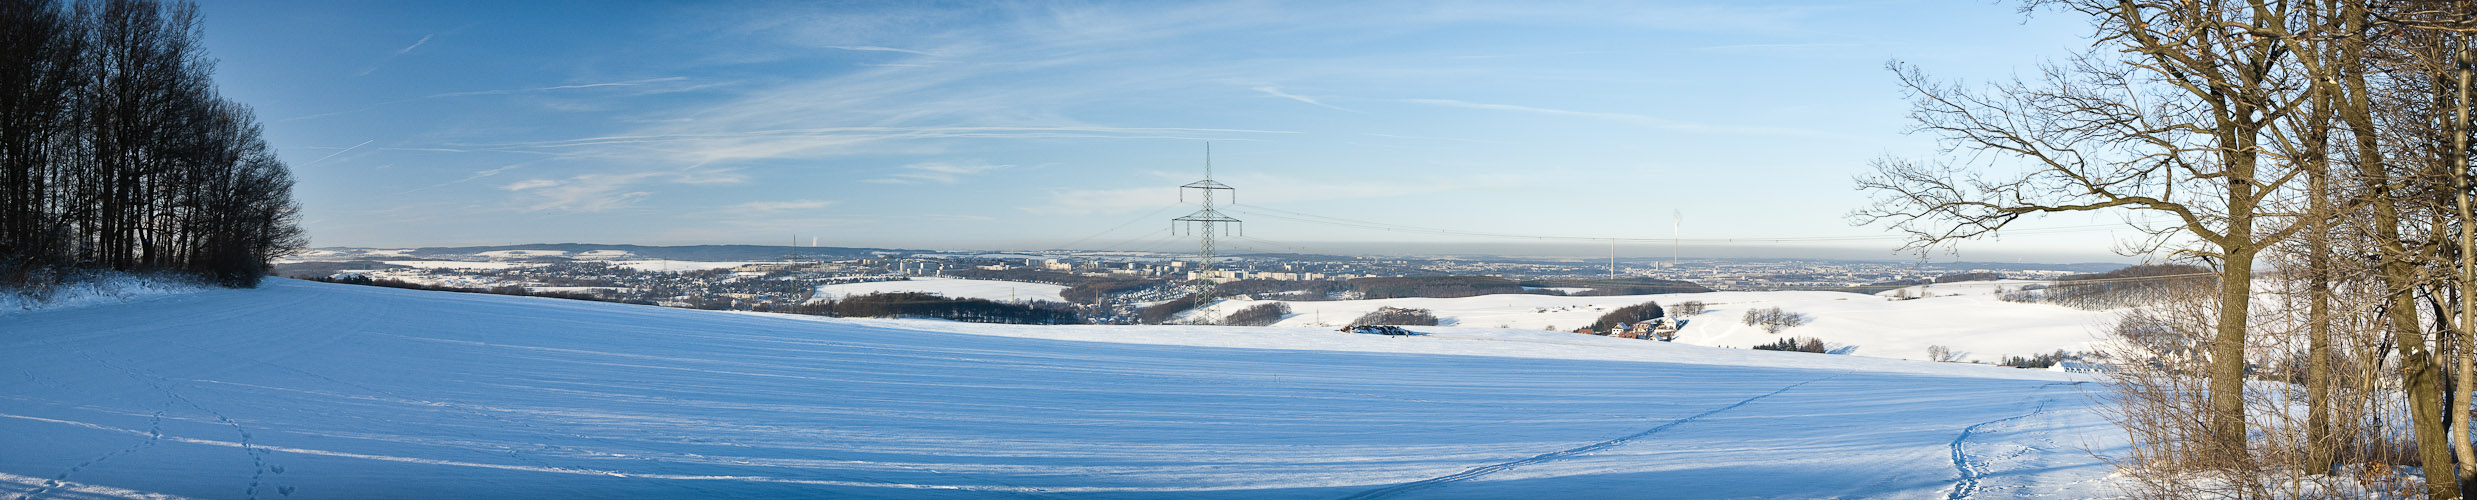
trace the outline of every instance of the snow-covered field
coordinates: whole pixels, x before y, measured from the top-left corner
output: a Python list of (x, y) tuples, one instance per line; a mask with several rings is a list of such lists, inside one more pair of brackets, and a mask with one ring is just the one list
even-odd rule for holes
[[(1668, 306), (1694, 300), (1708, 304), (1708, 311), (1692, 317), (1677, 342), (1699, 345), (1744, 348), (1790, 336), (1819, 338), (1827, 342), (1855, 347), (1857, 356), (1924, 360), (1929, 345), (1944, 345), (1980, 361), (1997, 362), (2005, 356), (2027, 356), (2059, 350), (2086, 351), (2117, 313), (2076, 309), (2053, 305), (2004, 302), (1997, 298), (1997, 289), (2016, 290), (2033, 282), (2008, 281), (1934, 285), (1911, 293), (1929, 297), (1893, 301), (1894, 291), (1877, 296), (1837, 292), (1770, 291), (1611, 296), (1494, 295), (1448, 299), (1418, 298), (1339, 301), (1286, 301), (1293, 314), (1275, 326), (1340, 326), (1381, 307), (1425, 308), (1451, 326), (1533, 330), (1554, 329), (1568, 331), (1584, 327), (1611, 310), (1652, 300)], [(1771, 307), (1808, 316), (1810, 323), (1773, 334), (1740, 322), (1745, 310)], [(1226, 313), (1267, 301), (1237, 300), (1224, 302), (1217, 310)]]
[(1521, 330), (1445, 327), (1426, 337), (1353, 336), (1317, 328), (1181, 327), (1034, 327), (895, 320), (844, 320), (321, 284), (277, 279), (258, 290), (215, 290), (157, 297), (139, 304), (34, 311), (0, 317), (0, 421), (0, 496), (268, 498), (797, 497), (918, 498), (1056, 496), (1123, 498), (2091, 498), (2115, 495), (2098, 454), (2121, 453), (2122, 436), (2095, 414), (2088, 396), (2104, 389), (2060, 373), (1844, 356), (1735, 350)]
[(1036, 300), (1056, 302), (1066, 302), (1060, 294), (1066, 286), (1021, 282), (921, 277), (916, 277), (909, 280), (826, 285), (817, 287), (817, 297), (837, 297), (884, 292), (930, 292), (953, 298), (978, 298), (997, 301)]

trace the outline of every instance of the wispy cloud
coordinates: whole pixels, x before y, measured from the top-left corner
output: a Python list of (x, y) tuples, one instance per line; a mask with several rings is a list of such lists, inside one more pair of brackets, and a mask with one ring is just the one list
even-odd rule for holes
[(731, 171), (691, 168), (682, 169), (591, 173), (571, 176), (563, 179), (531, 179), (503, 185), (502, 189), (520, 195), (521, 211), (542, 212), (602, 212), (629, 207), (654, 194), (651, 185), (668, 184), (714, 184), (746, 182), (747, 178)]
[(835, 45), (828, 48), (852, 51), (881, 52), (888, 52), (909, 54), (927, 56), (932, 56), (936, 55), (925, 51), (897, 48), (878, 46)]
[[(628, 95), (642, 95), (698, 91), (731, 85), (726, 82), (719, 82), (685, 85), (657, 85), (665, 83), (689, 81), (687, 77), (669, 77), (613, 82), (561, 85), (513, 89), (502, 89), (438, 93), (414, 97), (395, 99), (353, 109), (282, 118), (274, 121), (279, 123), (326, 118), (370, 111), (389, 106), (433, 99), (493, 95), (510, 95), (599, 88), (624, 87), (632, 91)], [(590, 107), (577, 104), (567, 104), (568, 108), (573, 109)]]
[(907, 164), (899, 172), (884, 177), (865, 180), (867, 182), (880, 183), (909, 184), (923, 182), (931, 182), (943, 184), (953, 184), (959, 182), (963, 177), (1013, 167), (1010, 165), (961, 164), (938, 162)]
[(725, 207), (725, 211), (743, 213), (768, 213), (805, 210), (813, 210), (826, 208), (834, 205), (838, 202), (831, 200), (823, 200), (810, 199), (806, 200), (774, 201), (749, 202)]
[(435, 98), (489, 95), (500, 95), (582, 89), (613, 87), (632, 87), (667, 82), (686, 81), (688, 77), (675, 76), (668, 77), (612, 82), (562, 85), (540, 87), (440, 93), (426, 96), (424, 98)]
[(1640, 125), (1669, 130), (1739, 134), (1796, 135), (1800, 136), (1825, 135), (1816, 131), (1792, 128), (1749, 126), (1716, 125), (1687, 122), (1639, 114), (1557, 109), (1505, 104), (1481, 103), (1447, 99), (1402, 99), (1403, 102), (1446, 107), (1600, 119), (1635, 123)]
[(1836, 42), (1819, 42), (1817, 43), (1776, 43), (1736, 44), (1696, 47), (1688, 50), (1705, 51), (1771, 50), (1780, 49), (1792, 50), (1859, 47), (1864, 45), (1856, 43)]
[(502, 189), (513, 191), (519, 191), (542, 188), (554, 187), (560, 185), (559, 181), (555, 181), (544, 179), (535, 179), (515, 182), (505, 185)]
[(505, 165), (503, 166), (474, 172), (468, 176), (458, 180), (450, 182), (450, 184), (467, 182), (497, 175), (526, 166), (534, 162), (529, 161)]
[(637, 162), (650, 160), (674, 164), (725, 164), (742, 161), (827, 158), (902, 149), (898, 145), (950, 140), (1055, 140), (1060, 139), (1135, 140), (1246, 141), (1269, 134), (1298, 134), (1294, 131), (1197, 128), (1141, 128), (1086, 126), (941, 126), (891, 127), (873, 126), (730, 130), (700, 120), (656, 125), (631, 134), (510, 143), (437, 145), (435, 149), (533, 153), (563, 158)]
[[(1521, 184), (1523, 180), (1514, 176), (1466, 176), (1453, 179), (1399, 182), (1388, 180), (1372, 181), (1346, 177), (1306, 177), (1275, 175), (1245, 175), (1221, 180), (1240, 189), (1245, 195), (1237, 201), (1223, 200), (1242, 209), (1247, 204), (1276, 204), (1305, 201), (1350, 200), (1435, 193), (1451, 191), (1500, 189)], [(1077, 216), (1094, 214), (1136, 213), (1182, 203), (1178, 193), (1162, 187), (1135, 187), (1112, 189), (1064, 189), (1048, 191), (1045, 202), (1021, 208), (1028, 213), (1053, 216)]]
[(590, 174), (575, 176), (561, 180), (538, 179), (521, 181), (504, 186), (503, 189), (525, 195), (530, 201), (522, 210), (536, 212), (601, 212), (625, 207), (654, 194), (650, 191), (636, 190), (632, 187), (654, 173), (633, 173), (629, 174)]
[(1252, 89), (1276, 97), (1277, 97), (1335, 110), (1353, 112), (1357, 111), (1325, 103), (1313, 98), (1285, 92), (1274, 86), (1259, 86)]

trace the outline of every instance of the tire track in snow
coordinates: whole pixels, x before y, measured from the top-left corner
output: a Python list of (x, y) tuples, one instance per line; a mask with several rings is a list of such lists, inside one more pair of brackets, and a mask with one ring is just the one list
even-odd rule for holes
[[(1969, 426), (1949, 444), (1952, 462), (1960, 476), (1946, 500), (1963, 500), (1976, 493), (1979, 487), (1979, 481), (1987, 474), (1985, 462), (1971, 460), (1965, 449), (1965, 445), (1970, 437), (1987, 427), (2017, 421), (2046, 413), (2057, 398), (2048, 396), (2041, 399), (2036, 407), (2029, 413), (1983, 422)], [(2058, 385), (2079, 385), (2079, 381), (2071, 384), (2047, 384), (2040, 386), (2041, 390)], [(2024, 451), (2005, 458), (2017, 457), (2029, 450)]]
[(1455, 483), (1525, 466), (1562, 460), (1623, 445), (1675, 427), (1743, 406), (1809, 384), (1835, 378), (1841, 375), (1829, 376), (1800, 382), (1763, 394), (1754, 396), (1725, 406), (1682, 418), (1632, 434), (1600, 442), (1569, 449), (1547, 453), (1523, 459), (1475, 468), (1459, 473), (1369, 490), (1348, 496), (1343, 500), (1370, 500), (1388, 497), (1412, 491)]

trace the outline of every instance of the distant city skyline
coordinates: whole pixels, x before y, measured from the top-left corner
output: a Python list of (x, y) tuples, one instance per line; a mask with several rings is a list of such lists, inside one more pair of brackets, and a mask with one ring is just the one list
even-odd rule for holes
[[(1883, 64), (1900, 59), (1942, 77), (1979, 81), (2011, 77), (2087, 45), (2080, 22), (1984, 2), (1726, 2), (1722, 3), (1000, 3), (956, 7), (913, 4), (494, 2), (357, 3), (221, 2), (201, 5), (223, 93), (256, 108), (271, 141), (295, 170), (313, 246), (401, 247), (554, 242), (686, 244), (804, 244), (935, 249), (1024, 249), (1167, 245), (1169, 218), (1185, 213), (1174, 187), (1202, 177), (1204, 144), (1211, 141), (1216, 178), (1239, 189), (1234, 215), (1249, 221), (1239, 249), (1457, 247), (1586, 252), (1590, 238), (1621, 238), (1620, 254), (1664, 257), (1672, 233), (1709, 252), (1811, 252), (1836, 258), (1904, 259), (1882, 227), (1850, 227), (1843, 215), (1866, 201), (1850, 182), (1878, 155), (1933, 155), (1930, 139), (1903, 134), (1907, 105)], [(1961, 260), (2124, 261), (2107, 250), (2132, 231), (2111, 229), (2116, 213), (2048, 217), (2002, 239), (1961, 244)]]

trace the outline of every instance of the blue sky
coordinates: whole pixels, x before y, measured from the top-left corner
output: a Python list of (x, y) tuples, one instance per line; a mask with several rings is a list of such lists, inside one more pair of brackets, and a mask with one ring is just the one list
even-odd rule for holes
[[(1824, 2), (1039, 2), (230, 2), (202, 5), (223, 93), (253, 106), (299, 179), (306, 224), (317, 246), (393, 246), (554, 242), (671, 244), (788, 242), (796, 234), (828, 245), (918, 248), (1179, 248), (1166, 220), (1186, 212), (1174, 187), (1199, 178), (1208, 140), (1218, 180), (1240, 188), (1238, 208), (1490, 233), (1666, 238), (1678, 213), (1687, 239), (1887, 236), (1882, 228), (1849, 226), (1844, 215), (1865, 202), (1850, 180), (1880, 154), (1931, 155), (1929, 138), (1904, 134), (1906, 105), (1883, 64), (1897, 58), (1949, 78), (2003, 78), (2083, 46), (2081, 21), (2052, 13), (2025, 17), (2010, 4), (1940, 1)], [(1523, 242), (1499, 238), (1376, 231), (1241, 213), (1253, 250), (1304, 250), (1401, 242)], [(2107, 259), (2111, 232), (2076, 231), (1962, 245), (1963, 258)], [(2069, 215), (2023, 227), (2080, 227), (2116, 221), (2113, 215)], [(1830, 242), (1889, 259), (1896, 241)], [(1628, 243), (1624, 252), (1666, 255), (1667, 246)]]

